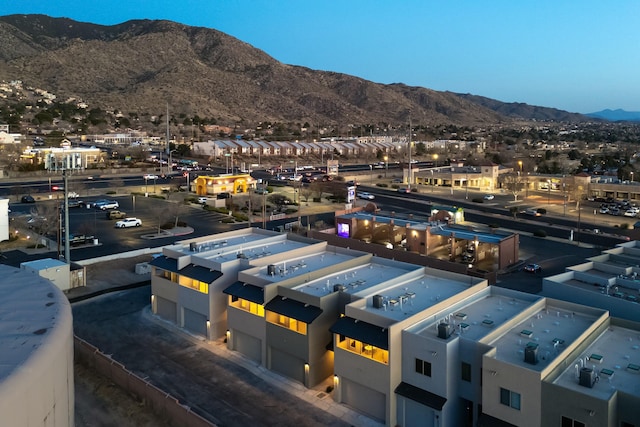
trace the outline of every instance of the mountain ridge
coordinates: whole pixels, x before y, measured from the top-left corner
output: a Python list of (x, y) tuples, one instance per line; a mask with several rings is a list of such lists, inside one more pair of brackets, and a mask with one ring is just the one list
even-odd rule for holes
[(387, 85), (340, 73), (314, 70), (302, 66), (283, 64), (262, 51), (217, 30), (201, 27), (192, 27), (166, 20), (134, 20), (111, 26), (106, 26), (41, 15), (11, 15), (0, 17), (0, 81), (22, 80), (31, 85), (52, 91), (62, 98), (78, 98), (93, 106), (130, 112), (163, 115), (167, 102), (176, 114), (217, 117), (220, 122), (305, 121), (316, 123), (405, 123), (410, 119), (423, 124), (456, 124), (463, 125), (507, 123), (518, 120), (586, 121), (586, 116), (545, 107), (537, 107), (519, 103), (506, 103), (475, 95), (465, 95), (396, 83)]

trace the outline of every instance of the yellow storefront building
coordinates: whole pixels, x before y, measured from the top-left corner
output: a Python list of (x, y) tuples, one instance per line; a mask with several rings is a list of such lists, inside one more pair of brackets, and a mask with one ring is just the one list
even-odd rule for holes
[(257, 181), (248, 174), (236, 174), (238, 175), (224, 174), (226, 175), (208, 176), (199, 176), (195, 179), (194, 184), (196, 194), (200, 196), (214, 195), (227, 192), (232, 194), (245, 193), (254, 189)]

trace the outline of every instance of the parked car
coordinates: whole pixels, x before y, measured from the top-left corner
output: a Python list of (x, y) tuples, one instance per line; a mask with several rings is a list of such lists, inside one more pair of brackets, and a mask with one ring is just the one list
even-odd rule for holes
[(107, 201), (96, 202), (95, 207), (97, 209), (105, 210), (110, 209), (115, 209), (119, 208), (119, 203), (116, 201), (111, 201), (107, 200)]
[(148, 180), (155, 180), (159, 179), (159, 177), (158, 175), (150, 174), (145, 174), (143, 177), (143, 179)]
[(79, 197), (79, 193), (78, 193), (74, 191), (70, 191), (67, 193), (67, 197), (70, 198), (74, 198), (74, 199)]
[(121, 228), (138, 227), (142, 225), (142, 223), (140, 219), (131, 217), (132, 218), (126, 218), (122, 220), (116, 222), (115, 225), (116, 228)]
[(117, 210), (110, 210), (112, 211), (108, 211), (106, 214), (107, 219), (111, 220), (114, 219), (123, 219), (127, 217), (127, 214), (124, 212)]
[(631, 210), (626, 210), (623, 215), (626, 217), (635, 217), (637, 214), (637, 212), (633, 210), (629, 209)]
[(372, 194), (367, 192), (359, 192), (361, 193), (357, 193), (357, 197), (361, 199), (370, 200), (374, 200), (375, 198), (376, 197)]
[(484, 196), (484, 200), (493, 200), (495, 196), (491, 194), (488, 194)]
[(269, 193), (268, 189), (264, 188), (256, 188), (255, 193), (258, 194), (262, 195), (265, 194), (269, 194)]
[(197, 198), (197, 202), (201, 204), (206, 204), (208, 200), (208, 197), (204, 197), (202, 196)]
[(217, 199), (224, 199), (231, 198), (231, 194), (227, 192), (223, 192), (218, 194), (217, 195)]
[(24, 195), (26, 196), (22, 196), (21, 201), (23, 203), (35, 203), (35, 199), (30, 195)]
[(523, 270), (526, 272), (533, 273), (537, 273), (541, 272), (542, 269), (540, 265), (532, 263), (524, 266)]

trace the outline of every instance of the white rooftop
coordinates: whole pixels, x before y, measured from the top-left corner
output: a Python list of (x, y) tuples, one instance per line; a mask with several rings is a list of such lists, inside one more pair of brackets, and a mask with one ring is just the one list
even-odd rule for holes
[(342, 286), (341, 291), (353, 294), (362, 292), (380, 284), (395, 279), (412, 271), (421, 270), (425, 267), (405, 263), (389, 261), (373, 258), (372, 262), (362, 265), (333, 273), (293, 288), (298, 291), (316, 296), (323, 296), (334, 292), (334, 286)]
[(437, 325), (443, 321), (453, 326), (455, 331), (462, 338), (474, 341), (478, 341), (541, 299), (539, 296), (521, 293), (517, 297), (511, 296), (512, 292), (503, 292), (500, 288), (488, 287), (475, 299), (471, 301), (464, 301), (415, 326), (410, 328), (411, 332), (430, 336), (437, 335)]
[(66, 316), (71, 317), (69, 302), (62, 292), (48, 280), (32, 274), (26, 271), (4, 265), (0, 265), (0, 313), (0, 382), (8, 377), (41, 348), (50, 337), (52, 329)]
[[(536, 312), (489, 344), (496, 347), (495, 359), (536, 371), (541, 371), (546, 368), (565, 347), (576, 339), (590, 327), (596, 320), (596, 315), (571, 311), (548, 304), (546, 307)], [(524, 361), (525, 347), (530, 344), (537, 347), (538, 363), (531, 364)]]
[[(620, 326), (611, 325), (583, 351), (579, 359), (574, 360), (552, 383), (600, 399), (607, 400), (618, 390), (636, 396), (640, 396), (640, 331), (625, 328)], [(579, 371), (583, 366), (594, 369), (600, 379), (590, 388), (579, 384), (578, 378)]]
[(376, 290), (376, 295), (381, 295), (383, 299), (382, 309), (373, 306), (375, 298), (366, 298), (366, 304), (361, 309), (395, 321), (400, 321), (419, 313), (483, 281), (477, 278), (429, 269), (426, 269), (427, 273), (405, 281), (401, 281), (381, 290)]
[[(296, 277), (302, 276), (320, 269), (330, 267), (358, 257), (366, 255), (364, 252), (358, 252), (346, 250), (330, 246), (321, 251), (267, 265), (251, 270), (244, 272), (266, 280), (272, 283), (276, 283)], [(272, 270), (272, 274), (268, 273)]]

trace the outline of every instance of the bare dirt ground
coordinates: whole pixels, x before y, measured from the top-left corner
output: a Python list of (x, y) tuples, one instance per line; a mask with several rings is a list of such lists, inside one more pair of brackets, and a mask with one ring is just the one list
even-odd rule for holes
[(74, 367), (75, 397), (75, 427), (170, 427), (165, 421), (152, 412), (150, 408), (132, 395), (81, 364), (75, 363)]
[[(74, 366), (75, 392), (75, 427), (169, 427), (165, 420), (159, 417), (141, 401), (134, 396), (82, 364), (76, 362)], [(147, 280), (150, 276), (136, 274), (134, 270), (136, 264), (151, 260), (150, 254), (141, 256), (110, 261), (88, 265), (86, 269), (87, 277), (87, 287), (81, 291), (99, 290), (111, 286), (115, 286)]]

